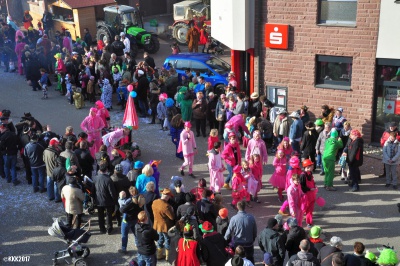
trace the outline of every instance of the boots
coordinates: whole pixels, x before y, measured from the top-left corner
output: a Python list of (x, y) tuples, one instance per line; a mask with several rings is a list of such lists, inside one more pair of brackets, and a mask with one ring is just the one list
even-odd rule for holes
[(164, 253), (163, 255), (164, 251), (164, 248), (157, 248), (156, 254), (157, 260), (161, 260), (165, 258)]
[(169, 250), (167, 249), (165, 249), (165, 259), (167, 262), (169, 254)]

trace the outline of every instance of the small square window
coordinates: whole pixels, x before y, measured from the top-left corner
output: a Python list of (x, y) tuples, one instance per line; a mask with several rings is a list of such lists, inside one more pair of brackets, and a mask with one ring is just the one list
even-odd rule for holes
[(319, 19), (319, 24), (336, 25), (352, 26), (356, 25), (357, 5), (357, 0), (320, 0)]
[(316, 72), (317, 70), (316, 79), (316, 87), (324, 88), (341, 89), (349, 90), (351, 85), (352, 69), (352, 58), (350, 57), (329, 56), (323, 55), (317, 55), (317, 63)]

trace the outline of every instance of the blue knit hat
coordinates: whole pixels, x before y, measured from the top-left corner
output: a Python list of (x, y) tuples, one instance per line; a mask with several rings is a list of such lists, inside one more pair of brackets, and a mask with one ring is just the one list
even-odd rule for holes
[(174, 105), (174, 100), (172, 98), (168, 98), (165, 103), (166, 107), (170, 108), (171, 107)]
[(136, 161), (134, 164), (134, 169), (140, 169), (144, 167), (144, 163), (141, 161)]

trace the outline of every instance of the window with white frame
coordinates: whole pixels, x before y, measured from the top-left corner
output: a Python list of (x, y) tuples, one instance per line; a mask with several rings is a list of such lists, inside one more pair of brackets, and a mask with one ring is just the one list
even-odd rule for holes
[(357, 0), (320, 0), (319, 13), (319, 24), (333, 25), (354, 26), (356, 25), (357, 7)]

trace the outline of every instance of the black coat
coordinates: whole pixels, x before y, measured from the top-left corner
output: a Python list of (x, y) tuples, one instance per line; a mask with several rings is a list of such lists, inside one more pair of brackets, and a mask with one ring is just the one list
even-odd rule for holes
[(200, 220), (204, 222), (204, 221), (208, 221), (215, 227), (213, 228), (217, 228), (216, 221), (217, 216), (218, 216), (217, 212), (213, 203), (206, 199), (201, 199), (203, 200), (198, 201), (196, 205), (197, 205), (197, 208), (199, 215)]
[[(126, 214), (126, 215), (125, 219), (130, 222), (137, 221), (138, 217), (137, 219), (139, 213), (145, 209), (142, 207), (141, 207), (131, 199), (129, 199), (125, 204), (120, 207), (120, 212)], [(135, 197), (136, 202), (138, 198), (139, 197)]]
[(149, 82), (146, 76), (144, 75), (143, 75), (138, 78), (138, 83), (136, 93), (137, 91), (137, 96), (138, 100), (147, 100), (147, 93), (149, 89)]
[(45, 164), (43, 158), (43, 153), (45, 149), (43, 145), (36, 141), (31, 141), (30, 143), (25, 146), (24, 153), (25, 156), (28, 157), (31, 167), (38, 167), (45, 166)]
[(130, 195), (129, 193), (129, 189), (131, 185), (130, 181), (129, 180), (126, 176), (121, 173), (114, 173), (111, 177), (112, 180), (114, 184), (117, 195), (118, 194), (122, 191), (123, 191), (127, 194), (125, 195)]
[(115, 40), (111, 45), (111, 51), (117, 55), (118, 56), (122, 56), (124, 55), (124, 51), (122, 51), (126, 48), (125, 47), (124, 43), (118, 40)]
[(296, 254), (300, 251), (299, 247), (300, 243), (303, 239), (307, 239), (307, 236), (305, 231), (302, 227), (298, 226), (293, 226), (289, 231), (287, 235), (287, 239), (286, 242), (285, 247), (288, 252), (289, 257), (290, 257)]
[(41, 66), (39, 61), (36, 57), (31, 55), (26, 63), (26, 78), (27, 80), (36, 81), (40, 80), (41, 76), (40, 71), (39, 71)]
[(159, 197), (155, 192), (151, 191), (148, 191), (143, 194), (145, 201), (144, 209), (149, 219), (149, 222), (152, 226), (154, 222), (154, 215), (152, 209), (152, 205), (154, 200), (158, 199)]
[(304, 158), (315, 157), (316, 151), (315, 146), (316, 148), (316, 143), (318, 139), (319, 136), (317, 132), (314, 128), (304, 131), (302, 139), (300, 149), (302, 152), (302, 157)]
[(109, 175), (100, 173), (95, 177), (94, 178), (94, 191), (93, 191), (96, 196), (97, 205), (100, 206), (104, 207), (113, 206), (117, 203), (117, 193), (116, 193), (114, 185)]
[(219, 265), (223, 265), (227, 262), (228, 258), (225, 248), (226, 246), (224, 237), (220, 233), (216, 232), (212, 232), (204, 235), (200, 242), (201, 248), (201, 253), (203, 261), (206, 262), (207, 266)]
[(79, 165), (81, 168), (82, 174), (89, 176), (87, 177), (92, 177), (92, 175), (94, 159), (91, 155), (90, 151), (88, 150), (86, 150), (78, 149), (74, 151), (78, 159)]
[(149, 56), (148, 55), (145, 59), (145, 61), (150, 67), (154, 69), (155, 67), (155, 62), (153, 58)]
[(321, 262), (321, 266), (331, 266), (332, 264), (332, 259), (333, 255), (329, 256), (330, 254), (335, 253), (341, 253), (343, 252), (339, 249), (335, 247), (329, 245), (322, 248), (321, 249), (317, 257), (317, 259)]
[(54, 167), (52, 174), (52, 180), (54, 180), (57, 184), (58, 190), (60, 194), (62, 189), (66, 184), (66, 177), (67, 171), (65, 167), (63, 166), (59, 166), (55, 168)]
[(9, 131), (11, 130), (6, 130), (0, 137), (0, 151), (2, 155), (17, 155), (18, 151), (19, 151), (20, 143), (18, 136), (13, 132)]
[(357, 139), (353, 141), (350, 138), (345, 149), (344, 148), (344, 152), (347, 152), (347, 155), (346, 160), (350, 167), (351, 166), (359, 167), (363, 165), (363, 148), (364, 142), (362, 138), (357, 138)]
[(159, 238), (157, 231), (152, 228), (149, 224), (148, 224), (139, 223), (135, 225), (135, 232), (137, 239), (138, 244), (137, 249), (138, 249), (138, 253), (142, 255), (147, 255), (147, 256), (155, 254), (156, 250), (156, 246), (155, 243)]
[(264, 252), (262, 253), (268, 252), (272, 254), (274, 262), (278, 262), (273, 264), (278, 265), (282, 265), (285, 257), (285, 246), (284, 237), (278, 232), (277, 231), (267, 227), (261, 233), (259, 237), (259, 243), (260, 249)]

